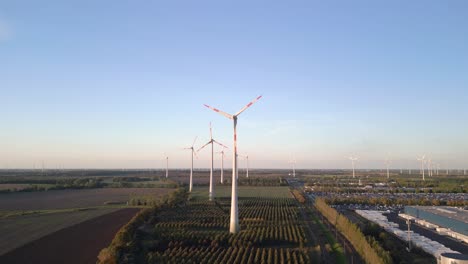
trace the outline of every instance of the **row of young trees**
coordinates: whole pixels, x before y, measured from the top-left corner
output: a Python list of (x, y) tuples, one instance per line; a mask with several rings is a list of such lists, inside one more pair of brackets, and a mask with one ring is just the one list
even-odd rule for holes
[(214, 202), (203, 200), (188, 201), (179, 199), (184, 195), (173, 195), (173, 199), (166, 203), (157, 205), (152, 209), (144, 210), (119, 232), (109, 247), (100, 252), (99, 259), (100, 263), (295, 263), (300, 264), (309, 262), (309, 258), (304, 246), (307, 241), (302, 224), (298, 219), (299, 212), (295, 200), (291, 198), (241, 198), (239, 204), (241, 232), (234, 235), (228, 232), (230, 202), (228, 198), (222, 198)]
[[(283, 263), (308, 263), (308, 256), (302, 249), (307, 241), (304, 235), (304, 230), (298, 219), (298, 211), (296, 202), (290, 198), (245, 198), (240, 201), (240, 222), (242, 231), (234, 235), (228, 233), (229, 219), (229, 199), (220, 199), (216, 202), (202, 201), (189, 202), (186, 207), (176, 208), (159, 212), (152, 233), (152, 238), (145, 242), (149, 246), (146, 260), (150, 263)], [(285, 246), (284, 250), (276, 249)]]
[[(243, 227), (243, 231), (235, 236), (228, 236), (227, 232), (223, 232), (217, 236), (217, 243), (225, 244), (229, 238), (229, 244), (250, 245), (257, 245), (270, 243), (293, 243), (298, 244), (306, 242), (302, 226), (297, 224), (298, 218), (298, 211), (294, 200), (290, 198), (249, 198), (241, 200), (240, 205), (240, 222)], [(199, 232), (198, 228), (222, 229), (227, 230), (229, 226), (229, 208), (230, 204), (228, 199), (221, 199), (215, 203), (204, 201), (198, 201), (190, 202), (188, 207), (180, 208), (176, 208), (172, 210), (160, 212), (158, 216), (159, 221), (154, 225), (161, 233), (171, 229), (169, 237), (181, 236), (189, 239), (186, 241), (193, 241), (195, 233), (195, 240), (213, 238), (212, 233), (206, 232)], [(201, 236), (202, 233), (208, 234), (208, 237)]]
[(229, 264), (233, 263), (260, 264), (284, 264), (288, 263), (299, 264), (303, 264), (308, 263), (308, 258), (304, 251), (286, 248), (269, 248), (247, 247), (222, 247), (210, 249), (206, 248), (201, 249), (194, 247), (177, 247), (161, 252), (153, 252), (148, 255), (148, 263), (204, 263), (211, 264), (224, 263)]
[[(255, 177), (244, 178), (246, 177), (239, 177), (238, 181), (238, 185), (241, 186), (286, 186), (288, 185), (285, 179), (284, 179), (280, 177), (257, 177), (253, 176)], [(230, 179), (228, 176), (223, 184), (224, 185), (231, 185)]]
[(315, 201), (315, 207), (327, 218), (329, 222), (336, 226), (336, 227), (350, 242), (366, 263), (373, 263), (377, 264), (381, 263), (383, 264), (392, 263), (392, 259), (389, 253), (382, 248), (375, 240), (368, 240), (361, 231), (358, 226), (353, 223), (343, 216), (338, 213), (335, 209), (331, 207), (321, 198), (317, 198)]

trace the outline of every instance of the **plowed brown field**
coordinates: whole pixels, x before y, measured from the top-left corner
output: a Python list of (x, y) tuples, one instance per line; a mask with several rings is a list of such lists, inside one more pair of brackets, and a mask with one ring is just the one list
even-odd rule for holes
[(134, 208), (127, 208), (104, 215), (61, 230), (25, 245), (6, 254), (0, 257), (0, 263), (6, 264), (13, 263), (20, 263), (25, 264), (30, 263), (38, 264), (36, 263), (60, 264), (64, 263), (71, 264), (77, 264), (96, 263), (98, 253), (103, 248), (109, 245), (117, 231), (133, 217), (140, 209)]

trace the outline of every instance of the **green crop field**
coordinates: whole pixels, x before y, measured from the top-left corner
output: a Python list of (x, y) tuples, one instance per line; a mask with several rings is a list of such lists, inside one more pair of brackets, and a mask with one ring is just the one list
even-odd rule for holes
[(216, 187), (217, 198), (214, 202), (208, 201), (208, 187), (196, 188), (191, 195), (192, 199), (186, 203), (181, 200), (180, 204), (174, 204), (156, 209), (146, 216), (144, 228), (134, 227), (135, 234), (127, 234), (122, 236), (126, 239), (124, 246), (116, 246), (113, 250), (121, 250), (117, 253), (108, 254), (112, 247), (103, 252), (101, 260), (108, 256), (117, 256), (116, 263), (125, 263), (129, 258), (135, 263), (294, 263), (309, 263), (313, 243), (305, 229), (307, 224), (302, 217), (298, 203), (291, 195), (288, 187), (252, 187), (240, 186), (239, 191), (239, 220), (241, 231), (234, 235), (229, 233), (230, 213), (230, 187)]
[(121, 208), (89, 208), (91, 209), (75, 210), (61, 210), (44, 212), (37, 214), (19, 215), (0, 218), (0, 235), (0, 255), (27, 243), (38, 239), (44, 236), (59, 230), (82, 222), (120, 209)]

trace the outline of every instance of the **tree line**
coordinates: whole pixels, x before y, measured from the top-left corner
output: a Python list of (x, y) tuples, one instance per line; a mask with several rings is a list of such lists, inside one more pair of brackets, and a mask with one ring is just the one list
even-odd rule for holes
[(385, 264), (392, 263), (392, 259), (389, 253), (382, 248), (374, 239), (367, 238), (361, 231), (359, 227), (340, 214), (333, 208), (328, 205), (322, 198), (317, 198), (315, 201), (315, 206), (329, 222), (335, 226), (350, 242), (366, 263)]

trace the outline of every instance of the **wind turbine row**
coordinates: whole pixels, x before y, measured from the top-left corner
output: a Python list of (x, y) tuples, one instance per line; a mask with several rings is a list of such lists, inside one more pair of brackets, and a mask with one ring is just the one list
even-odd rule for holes
[(239, 232), (240, 230), (238, 212), (238, 203), (237, 180), (238, 176), (237, 155), (237, 124), (238, 116), (257, 101), (263, 96), (259, 96), (244, 107), (234, 115), (224, 112), (218, 109), (205, 104), (206, 107), (228, 118), (229, 119), (233, 120), (233, 155), (232, 178), (232, 183), (231, 204), (230, 227), (230, 233), (234, 234)]

